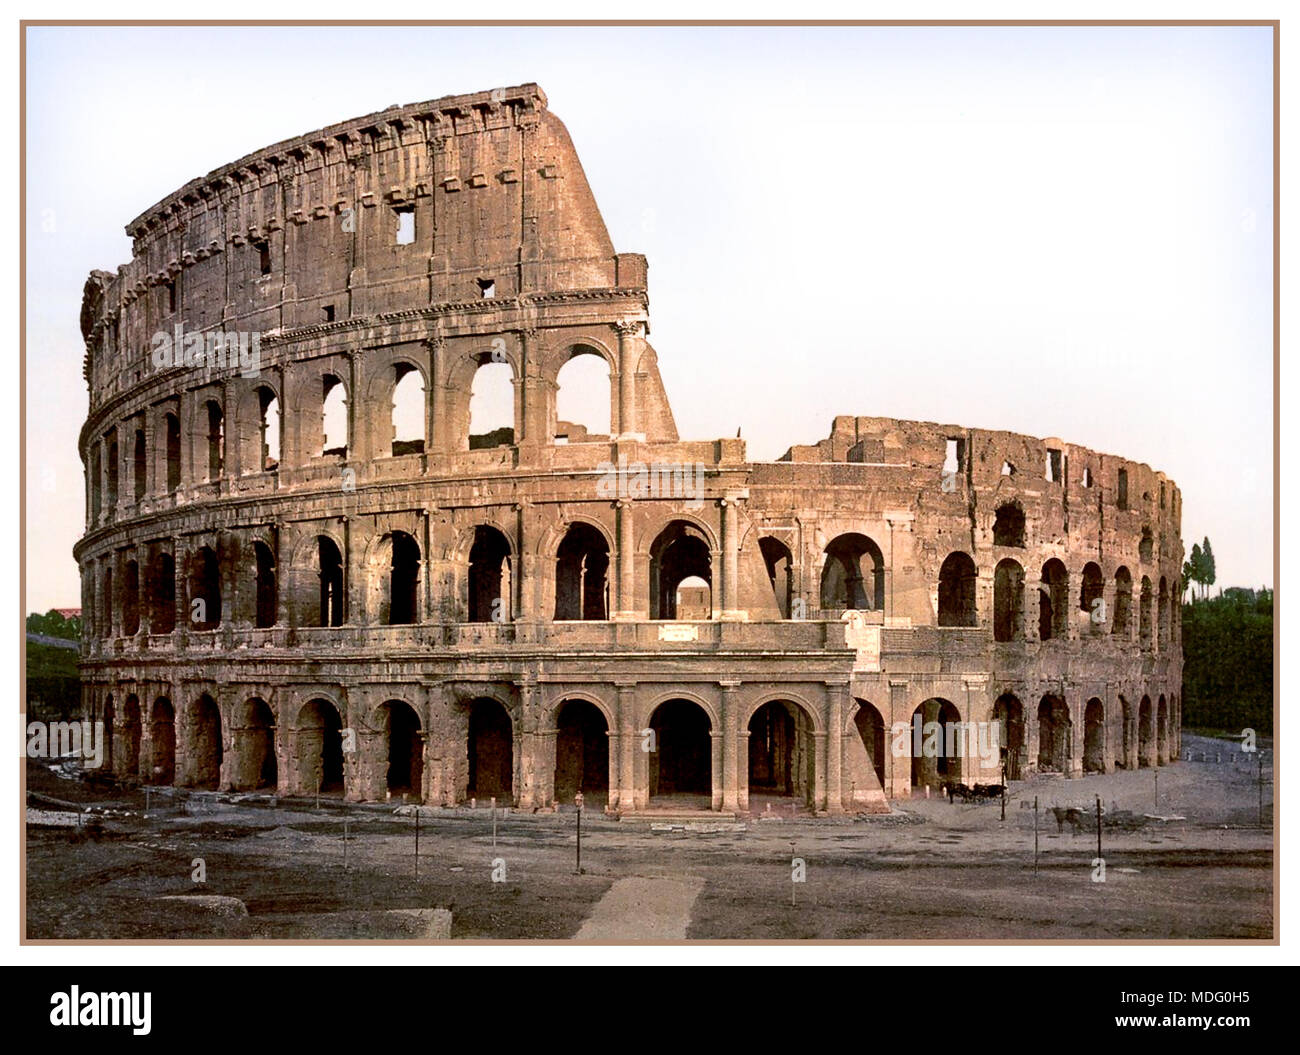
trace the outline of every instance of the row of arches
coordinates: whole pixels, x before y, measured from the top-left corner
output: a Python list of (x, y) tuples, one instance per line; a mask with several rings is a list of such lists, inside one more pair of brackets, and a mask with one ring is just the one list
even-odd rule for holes
[[(350, 777), (345, 757), (357, 747), (334, 702), (312, 697), (298, 707), (289, 724), (287, 771), (281, 775), (276, 718), (266, 701), (254, 696), (235, 706), (227, 729), (213, 696), (203, 693), (193, 700), (178, 719), (170, 698), (160, 695), (143, 715), (137, 695), (126, 695), (119, 716), (112, 695), (105, 698), (99, 717), (113, 733), (106, 745), (104, 764), (118, 774), (154, 784), (213, 790), (223, 786), (235, 790), (343, 796)], [(692, 699), (667, 699), (654, 709), (647, 729), (650, 803), (707, 806), (712, 786), (712, 731), (710, 715)], [(749, 720), (748, 768), (751, 792), (761, 798), (794, 800), (811, 806), (814, 776), (812, 719), (795, 701), (770, 700), (758, 707)], [(585, 698), (562, 699), (555, 711), (554, 797), (567, 802), (580, 791), (598, 803), (610, 789), (609, 721), (603, 710)], [(487, 697), (464, 701), (466, 782), (463, 798), (511, 800), (515, 792), (515, 727), (510, 712), (497, 699)], [(393, 796), (422, 796), (426, 732), (415, 709), (403, 700), (389, 700), (377, 705), (367, 719), (369, 732), (382, 743), (377, 756), (384, 793)]]
[[(373, 422), (360, 422), (349, 394), (349, 368), (342, 360), (318, 368), (306, 390), (292, 392), (293, 413), (309, 420), (292, 420), (283, 412), (282, 381), (262, 379), (234, 394), (215, 388), (200, 396), (193, 413), (188, 475), (185, 471), (185, 429), (179, 409), (166, 409), (152, 422), (137, 418), (107, 430), (90, 447), (87, 460), (90, 522), (113, 518), (124, 476), (137, 503), (150, 494), (171, 493), (181, 488), (184, 474), (194, 483), (214, 482), (233, 471), (241, 474), (278, 471), (289, 427), (301, 436), (298, 461), (331, 458), (345, 461), (356, 454), (356, 431), (376, 428)], [(431, 414), (425, 366), (400, 358), (390, 361), (369, 384), (366, 404), (387, 404), (386, 434), (377, 433), (369, 445), (371, 457), (422, 454), (429, 448)], [(575, 345), (557, 375), (555, 444), (608, 438), (611, 432), (611, 367), (605, 353), (590, 345)], [(514, 442), (517, 379), (509, 357), (495, 351), (474, 356), (463, 426), (463, 447), (470, 450)], [(249, 424), (228, 428), (232, 408), (235, 421)], [(129, 462), (119, 453), (126, 442)]]
[[(1108, 611), (1105, 599), (1106, 584), (1098, 563), (1089, 562), (1082, 568), (1076, 606), (1072, 606), (1070, 575), (1064, 563), (1057, 557), (1043, 563), (1038, 582), (1037, 637), (1043, 641), (1067, 636), (1076, 607), (1095, 632), (1102, 632), (1107, 625), (1114, 636), (1126, 638), (1132, 635), (1133, 578), (1127, 566), (1118, 567), (1113, 578), (1113, 602)], [(995, 642), (1019, 641), (1025, 634), (1025, 570), (1015, 559), (1005, 558), (998, 562), (994, 572), (993, 624)], [(1151, 578), (1143, 575), (1138, 596), (1138, 637), (1144, 647), (1168, 645), (1178, 620), (1177, 583), (1172, 591), (1168, 580), (1162, 575), (1154, 592)]]

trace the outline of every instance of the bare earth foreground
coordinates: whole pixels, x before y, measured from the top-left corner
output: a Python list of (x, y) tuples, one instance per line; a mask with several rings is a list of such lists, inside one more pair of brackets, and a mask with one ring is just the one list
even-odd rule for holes
[[(450, 909), (452, 938), (622, 941), (700, 939), (1270, 939), (1274, 936), (1271, 751), (1264, 756), (1265, 828), (1257, 827), (1259, 786), (1255, 760), (1223, 742), (1185, 735), (1182, 761), (1158, 770), (1143, 769), (1069, 781), (1045, 776), (1012, 785), (1004, 823), (998, 805), (912, 799), (888, 816), (829, 819), (757, 819), (744, 823), (709, 816), (613, 821), (590, 811), (583, 816), (582, 874), (575, 874), (575, 811), (530, 815), (498, 813), (495, 845), (490, 809), (421, 809), (418, 859), (414, 809), (380, 806), (193, 793), (176, 798), (156, 793), (144, 818), (144, 792), (110, 793), (57, 777), (41, 762), (28, 764), (29, 822), (26, 845), (27, 939), (430, 939), (440, 936), (428, 909)], [(1129, 811), (1128, 826), (1103, 825), (1104, 882), (1095, 882), (1096, 830), (1058, 828), (1049, 806), (1094, 807), (1099, 794), (1110, 817)], [(50, 798), (112, 809), (80, 832), (61, 823)], [(1039, 797), (1040, 872), (1033, 869), (1034, 796)], [(792, 883), (795, 857), (805, 862), (806, 882)]]

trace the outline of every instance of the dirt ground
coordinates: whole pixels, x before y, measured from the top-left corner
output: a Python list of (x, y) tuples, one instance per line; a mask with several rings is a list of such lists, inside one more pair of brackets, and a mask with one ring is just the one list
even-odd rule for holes
[[(837, 819), (610, 820), (587, 812), (583, 817), (582, 874), (575, 873), (576, 814), (498, 814), (494, 846), (490, 809), (420, 809), (418, 858), (414, 808), (287, 800), (205, 793), (152, 797), (147, 818), (143, 791), (122, 793), (60, 778), (42, 763), (29, 761), (26, 930), (27, 939), (426, 939), (411, 930), (412, 909), (450, 909), (452, 939), (574, 939), (578, 934), (651, 941), (670, 933), (703, 940), (753, 939), (1272, 939), (1274, 930), (1271, 750), (1265, 750), (1265, 826), (1258, 827), (1258, 771), (1254, 760), (1223, 742), (1186, 735), (1183, 760), (1171, 766), (1069, 780), (1045, 776), (1012, 785), (1003, 822), (999, 803), (967, 804), (920, 798), (897, 804), (894, 814)], [(1127, 814), (1128, 825), (1103, 824), (1104, 882), (1095, 881), (1096, 824), (1058, 827), (1049, 806), (1076, 806), (1090, 819), (1098, 794), (1110, 819)], [(42, 826), (60, 823), (52, 799), (113, 811), (94, 816), (97, 830)], [(1038, 796), (1039, 864), (1034, 872), (1034, 796)], [(232, 901), (159, 899), (196, 893), (239, 900)]]

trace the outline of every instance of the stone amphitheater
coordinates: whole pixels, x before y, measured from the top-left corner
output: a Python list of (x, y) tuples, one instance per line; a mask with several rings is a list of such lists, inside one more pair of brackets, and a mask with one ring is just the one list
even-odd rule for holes
[[(828, 437), (769, 462), (749, 461), (742, 439), (680, 440), (650, 342), (646, 259), (614, 249), (569, 136), (535, 83), (387, 109), (261, 149), (187, 184), (128, 223), (132, 261), (87, 279), (81, 317), (90, 408), (78, 442), (86, 470), (86, 529), (75, 550), (82, 578), (84, 705), (108, 729), (106, 763), (123, 782), (454, 806), (476, 800), (541, 811), (582, 799), (613, 814), (709, 811), (740, 816), (775, 807), (816, 815), (882, 810), (922, 789), (1159, 765), (1177, 757), (1180, 726), (1180, 491), (1149, 466), (1049, 438), (874, 417), (836, 417)], [(596, 434), (556, 414), (566, 366), (587, 356), (608, 366), (609, 434)], [(505, 385), (513, 422), (472, 434), (471, 399), (489, 375)], [(993, 751), (968, 748), (993, 729)]]

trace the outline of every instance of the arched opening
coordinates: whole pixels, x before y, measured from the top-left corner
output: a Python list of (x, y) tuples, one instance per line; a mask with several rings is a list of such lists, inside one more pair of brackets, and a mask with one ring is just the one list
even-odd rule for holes
[(348, 412), (346, 387), (340, 378), (327, 373), (322, 379), (322, 408), (321, 457), (336, 457), (346, 459), (349, 445)]
[(205, 405), (207, 424), (207, 479), (211, 481), (219, 479), (223, 473), (224, 457), (224, 417), (221, 404), (214, 400), (208, 400)]
[(166, 474), (166, 485), (168, 493), (174, 492), (180, 487), (181, 473), (181, 434), (179, 418), (175, 413), (166, 413), (164, 419)]
[(609, 787), (609, 746), (608, 723), (598, 707), (586, 700), (567, 700), (560, 703), (556, 724), (557, 728), (554, 782), (554, 795), (557, 802), (572, 802), (575, 795), (581, 791), (589, 806), (601, 806), (600, 797), (607, 799)]
[(114, 607), (113, 584), (113, 572), (111, 567), (106, 567), (103, 572), (102, 581), (102, 591), (100, 599), (100, 614), (105, 638), (111, 637), (114, 631), (113, 624)]
[(787, 806), (796, 801), (810, 809), (815, 805), (814, 763), (815, 741), (811, 720), (799, 706), (791, 701), (772, 700), (759, 707), (749, 721), (748, 753), (750, 809), (761, 813), (768, 803)]
[(471, 703), (468, 726), (469, 796), (482, 799), (494, 798), (510, 800), (513, 796), (513, 729), (509, 713), (499, 701), (491, 698), (480, 698)]
[(555, 442), (577, 442), (594, 439), (606, 440), (611, 433), (611, 385), (609, 364), (603, 356), (593, 350), (579, 347), (559, 371), (557, 377)]
[(603, 534), (590, 525), (579, 522), (570, 526), (557, 550), (556, 565), (554, 620), (604, 620), (608, 618), (608, 586), (609, 546)]
[(855, 726), (870, 759), (877, 779), (882, 789), (886, 787), (886, 732), (883, 718), (878, 709), (868, 701), (857, 699), (858, 709), (854, 717)]
[(978, 625), (976, 602), (977, 571), (973, 559), (965, 552), (955, 551), (944, 560), (940, 570), (938, 589), (938, 625), (946, 627), (974, 627)]
[(1084, 719), (1084, 746), (1083, 769), (1085, 773), (1105, 773), (1105, 747), (1106, 735), (1104, 706), (1101, 700), (1094, 697), (1086, 703)]
[(1154, 761), (1154, 743), (1155, 739), (1153, 724), (1154, 717), (1151, 702), (1148, 696), (1143, 696), (1139, 704), (1138, 721), (1138, 764), (1141, 769), (1151, 766)]
[(1088, 614), (1090, 627), (1098, 631), (1104, 623), (1106, 615), (1104, 605), (1104, 580), (1100, 567), (1094, 562), (1088, 562), (1084, 567), (1082, 572), (1079, 604), (1080, 610)]
[(1038, 709), (1039, 740), (1038, 771), (1043, 772), (1067, 773), (1069, 768), (1072, 724), (1067, 705), (1061, 697), (1048, 694), (1043, 696)]
[(97, 443), (90, 455), (90, 464), (89, 473), (91, 525), (97, 524), (101, 516), (102, 510), (102, 469), (99, 448)]
[(468, 621), (472, 623), (494, 622), (499, 623), (510, 622), (512, 615), (510, 571), (510, 547), (504, 535), (496, 528), (481, 525), (475, 528), (474, 541), (469, 554), (468, 585)]
[(343, 626), (344, 618), (343, 563), (339, 548), (332, 538), (323, 535), (317, 537), (317, 563), (319, 582), (319, 604), (317, 610), (317, 627)]
[(417, 622), (420, 563), (420, 549), (414, 538), (405, 532), (395, 531), (391, 533), (391, 565), (389, 571), (389, 609), (387, 622), (391, 625), (405, 625)]
[(121, 747), (117, 754), (120, 764), (120, 772), (125, 776), (132, 779), (137, 777), (139, 766), (139, 753), (142, 731), (141, 712), (138, 697), (132, 693), (124, 700), (121, 739)]
[(236, 724), (236, 737), (233, 782), (236, 790), (274, 789), (277, 785), (277, 762), (274, 740), (275, 719), (267, 703), (260, 698), (254, 697), (242, 704)]
[(172, 785), (175, 780), (175, 741), (174, 710), (168, 697), (158, 697), (153, 704), (150, 719), (150, 740), (151, 754), (149, 772), (149, 778), (152, 783), (159, 785)]
[(146, 493), (147, 477), (147, 459), (145, 435), (143, 429), (136, 429), (134, 437), (133, 464), (132, 472), (134, 499), (137, 503), (143, 499)]
[(140, 630), (140, 587), (138, 562), (131, 560), (124, 565), (122, 604), (122, 631), (125, 636), (132, 636)]
[(255, 628), (268, 628), (276, 625), (278, 600), (275, 558), (269, 546), (260, 540), (253, 543), (255, 562)]
[(995, 546), (1025, 547), (1025, 514), (1017, 502), (1009, 502), (1001, 505), (996, 509), (993, 531), (993, 542)]
[(1166, 647), (1169, 641), (1170, 599), (1167, 581), (1163, 575), (1159, 580), (1157, 594), (1157, 623), (1158, 643), (1161, 648)]
[(1130, 760), (1134, 757), (1135, 746), (1134, 741), (1135, 728), (1131, 703), (1121, 694), (1119, 698), (1121, 713), (1122, 731), (1121, 729), (1122, 758), (1116, 758), (1116, 768), (1129, 769), (1131, 764)]
[(651, 717), (649, 727), (652, 732), (652, 749), (649, 754), (649, 793), (651, 805), (709, 809), (712, 805), (712, 755), (709, 716), (698, 703), (682, 699), (671, 699), (659, 705)]
[(912, 754), (911, 771), (911, 784), (913, 788), (929, 787), (938, 790), (945, 783), (961, 782), (963, 774), (963, 757), (966, 752), (966, 738), (958, 709), (951, 702), (940, 698), (933, 698), (925, 701), (914, 710), (909, 731)]
[(1144, 575), (1141, 581), (1139, 607), (1139, 619), (1140, 641), (1143, 648), (1150, 648), (1152, 643), (1152, 585), (1150, 579)]
[(994, 719), (1000, 726), (999, 741), (1006, 780), (1022, 780), (1027, 765), (1024, 710), (1023, 705), (1014, 694), (1007, 693), (1000, 696), (995, 703)]
[(514, 393), (513, 372), (508, 362), (494, 361), (485, 355), (473, 376), (469, 404), (469, 428), (468, 445), (471, 450), (513, 445), (515, 439), (514, 416)]
[(791, 615), (791, 604), (794, 590), (793, 559), (790, 548), (783, 542), (770, 536), (766, 536), (759, 539), (759, 547), (766, 567), (769, 580), (781, 618), (788, 619)]
[(421, 797), (423, 767), (423, 743), (420, 733), (420, 723), (415, 711), (403, 701), (389, 700), (378, 708), (379, 727), (387, 747), (386, 788), (390, 795), (414, 795), (417, 799)]
[(116, 710), (114, 699), (111, 694), (106, 697), (100, 718), (102, 725), (102, 731), (103, 755), (101, 764), (104, 771), (111, 774), (114, 770), (114, 741)]
[(341, 793), (344, 788), (344, 767), (341, 717), (331, 701), (317, 698), (307, 702), (299, 711), (294, 728), (295, 738), (294, 752), (297, 771), (297, 791), (301, 793)]
[(220, 625), (222, 617), (222, 603), (219, 562), (215, 552), (210, 546), (202, 546), (191, 557), (188, 596), (188, 614), (191, 630), (206, 631), (215, 629)]
[(1127, 637), (1130, 632), (1130, 613), (1132, 601), (1132, 575), (1126, 567), (1122, 566), (1116, 570), (1115, 579), (1115, 592), (1112, 631), (1114, 635)]
[(880, 549), (873, 540), (861, 534), (849, 533), (836, 537), (826, 548), (820, 591), (821, 608), (830, 611), (855, 610), (884, 611), (884, 562)]
[(698, 576), (689, 576), (679, 582), (675, 595), (675, 618), (684, 621), (709, 621), (712, 617), (711, 587), (706, 580)]
[(1068, 632), (1068, 596), (1069, 592), (1068, 573), (1064, 564), (1054, 557), (1043, 565), (1039, 593), (1039, 637), (1043, 642), (1056, 637), (1065, 637)]
[(223, 743), (220, 710), (210, 696), (203, 694), (190, 707), (189, 752), (189, 786), (201, 789), (214, 790), (219, 786), (221, 765), (223, 758)]
[(1162, 695), (1158, 697), (1156, 723), (1156, 734), (1157, 764), (1166, 765), (1170, 761), (1169, 738), (1169, 712), (1166, 698)]
[(996, 565), (994, 580), (994, 640), (1000, 642), (1010, 642), (1021, 638), (1024, 606), (1024, 571), (1016, 561), (1005, 558)]
[(259, 455), (255, 471), (274, 471), (278, 469), (280, 457), (281, 429), (281, 417), (278, 397), (270, 388), (260, 387), (256, 392), (259, 410)]
[(108, 510), (110, 517), (115, 517), (118, 499), (119, 465), (119, 448), (116, 429), (107, 434), (107, 470), (106, 493)]
[[(708, 619), (712, 617), (711, 578), (711, 556), (708, 542), (701, 529), (686, 521), (673, 521), (662, 530), (650, 548), (650, 618), (671, 620), (685, 617), (679, 610), (679, 600), (684, 600), (692, 607), (695, 618)], [(688, 578), (700, 581), (686, 585), (696, 593), (679, 598), (679, 589)], [(704, 608), (701, 592), (707, 593), (707, 615), (701, 614)]]
[(423, 377), (419, 370), (408, 363), (398, 363), (395, 367), (395, 386), (393, 390), (391, 422), (393, 430), (393, 438), (391, 452), (393, 456), (424, 453), (426, 445), (425, 426), (425, 391)]

